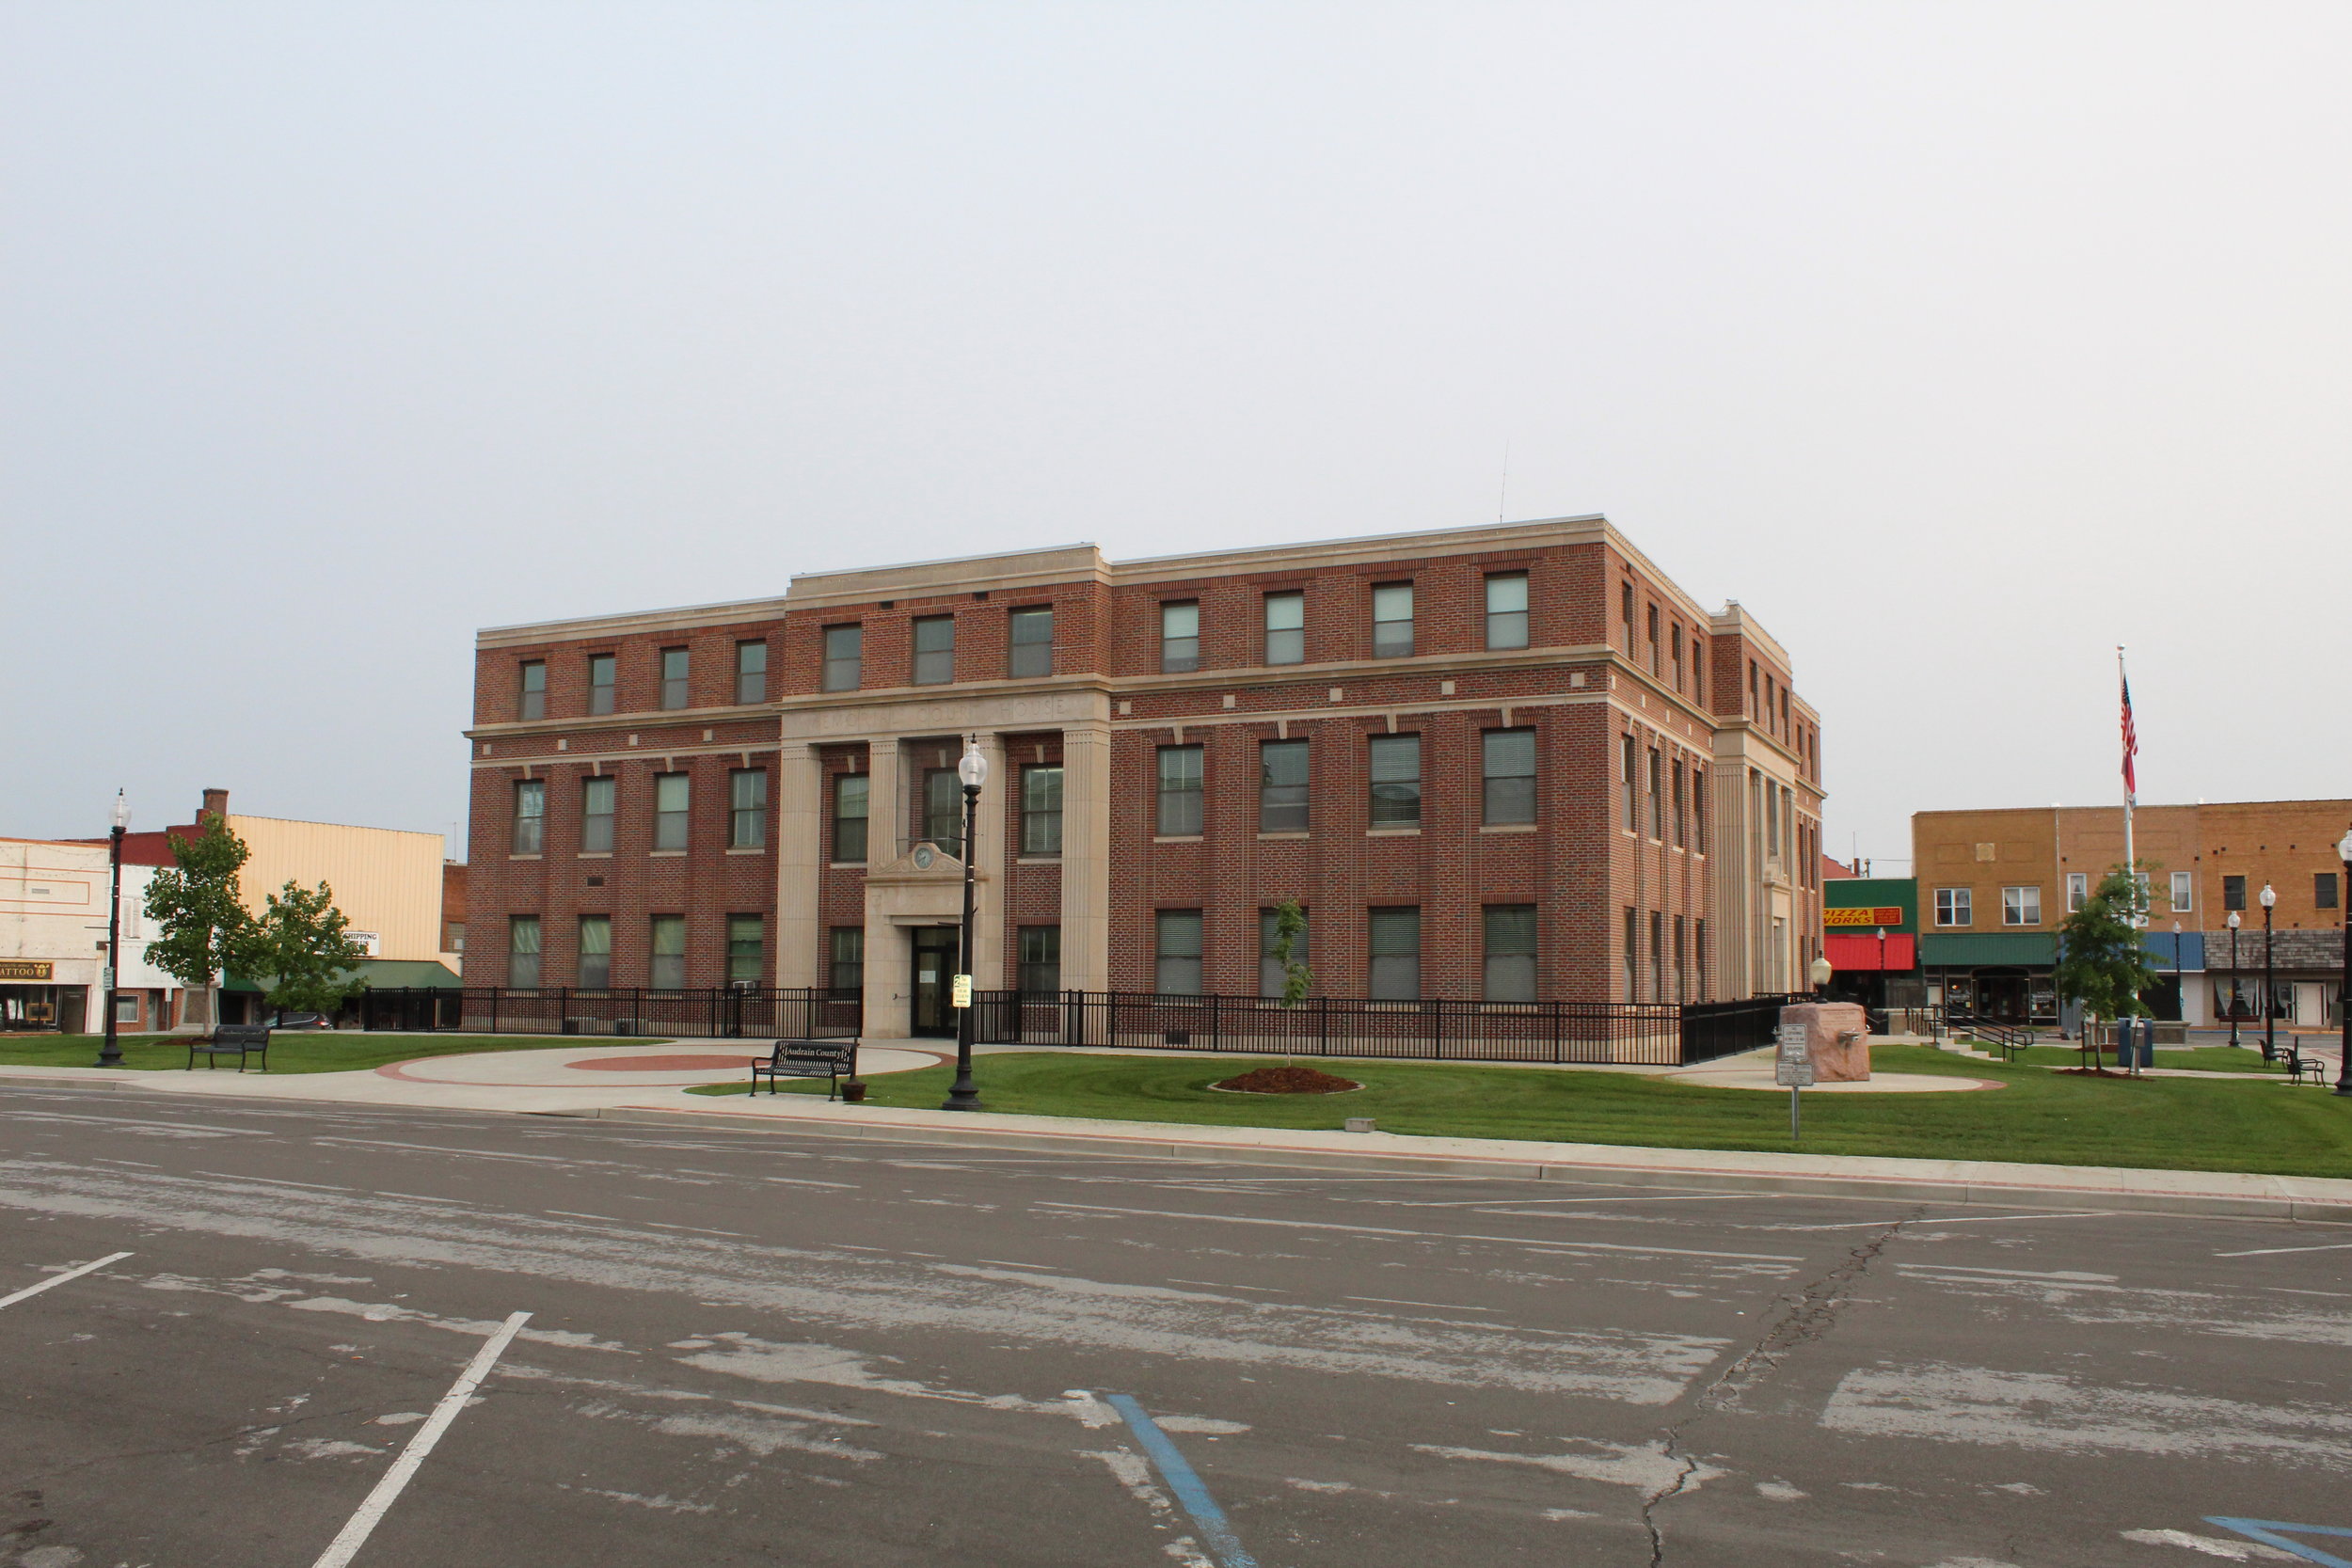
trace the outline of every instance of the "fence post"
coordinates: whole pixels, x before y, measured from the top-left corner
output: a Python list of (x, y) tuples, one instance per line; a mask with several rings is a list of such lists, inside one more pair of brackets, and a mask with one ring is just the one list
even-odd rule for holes
[(1318, 1029), (1318, 1055), (1327, 1057), (1330, 1053), (1329, 1015), (1330, 997), (1327, 994), (1318, 999), (1319, 1013)]
[(1551, 1044), (1551, 1060), (1554, 1065), (1559, 1065), (1563, 1060), (1564, 1037), (1564, 1022), (1560, 1004), (1556, 999), (1545, 1005), (1549, 1015)]

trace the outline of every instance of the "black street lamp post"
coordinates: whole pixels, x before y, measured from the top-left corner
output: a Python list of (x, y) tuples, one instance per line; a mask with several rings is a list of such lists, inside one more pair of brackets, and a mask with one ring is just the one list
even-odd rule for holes
[(113, 809), (110, 840), (110, 899), (105, 967), (103, 975), (105, 1013), (103, 1046), (96, 1065), (101, 1068), (121, 1068), (123, 1063), (119, 1041), (119, 1008), (117, 1001), (119, 986), (120, 889), (123, 840), (130, 814), (125, 796), (119, 790)]
[(977, 853), (977, 803), (987, 777), (988, 764), (973, 736), (958, 768), (964, 795), (962, 901), (959, 973), (954, 979), (953, 998), (958, 1009), (957, 1074), (943, 1110), (974, 1112), (982, 1108), (973, 1075), (974, 1019), (973, 974), (974, 966), (975, 864)]
[(2263, 911), (2265, 938), (2265, 983), (2263, 994), (2265, 1031), (2263, 1053), (2265, 1064), (2275, 1062), (2275, 989), (2272, 933), (2273, 916), (2276, 895), (2274, 888), (2266, 882), (2259, 894)]
[(2232, 986), (2228, 1006), (2231, 1025), (2230, 1044), (2233, 1049), (2241, 1046), (2239, 1032), (2240, 997), (2241, 984), (2238, 968), (2238, 935), (2241, 920), (2239, 912), (2232, 910), (2225, 919), (2230, 932)]
[[(2342, 923), (2343, 938), (2343, 967), (2338, 1004), (2341, 1030), (2339, 1077), (2334, 1091), (2338, 1096), (2352, 1097), (2352, 912), (2345, 912)], [(2343, 892), (2339, 894), (2340, 913), (2352, 904), (2352, 829), (2348, 831), (2336, 847), (2344, 871)]]

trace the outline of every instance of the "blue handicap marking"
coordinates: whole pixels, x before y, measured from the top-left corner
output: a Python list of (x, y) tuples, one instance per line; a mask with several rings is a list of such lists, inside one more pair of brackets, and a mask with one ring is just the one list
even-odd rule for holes
[[(1121, 1416), (1186, 1513), (1191, 1516), (1223, 1568), (1258, 1568), (1254, 1560), (1243, 1547), (1227, 1518), (1195, 1471), (1170, 1439), (1132, 1395), (1108, 1394), (1104, 1401)], [(2352, 1564), (2340, 1564), (2337, 1568), (2352, 1568)]]
[(2288, 1551), (2324, 1568), (2352, 1568), (2352, 1561), (2280, 1533), (2288, 1532), (2341, 1538), (2352, 1538), (2352, 1528), (2345, 1528), (2223, 1516), (2206, 1516), (2207, 1523), (2225, 1528), (2254, 1541)]

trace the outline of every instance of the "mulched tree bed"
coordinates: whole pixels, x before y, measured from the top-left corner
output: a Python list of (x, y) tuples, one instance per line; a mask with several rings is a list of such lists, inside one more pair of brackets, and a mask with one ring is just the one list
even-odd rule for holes
[(1360, 1084), (1303, 1066), (1291, 1065), (1257, 1069), (1239, 1076), (1216, 1083), (1211, 1087), (1228, 1091), (1262, 1094), (1327, 1094), (1352, 1091), (1362, 1087)]

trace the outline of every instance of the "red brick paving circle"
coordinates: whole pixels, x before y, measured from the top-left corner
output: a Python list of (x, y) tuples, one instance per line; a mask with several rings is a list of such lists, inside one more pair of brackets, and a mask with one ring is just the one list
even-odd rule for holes
[(572, 1069), (618, 1072), (688, 1071), (739, 1069), (760, 1058), (746, 1055), (690, 1054), (670, 1054), (648, 1056), (619, 1056), (575, 1061), (565, 1065)]

